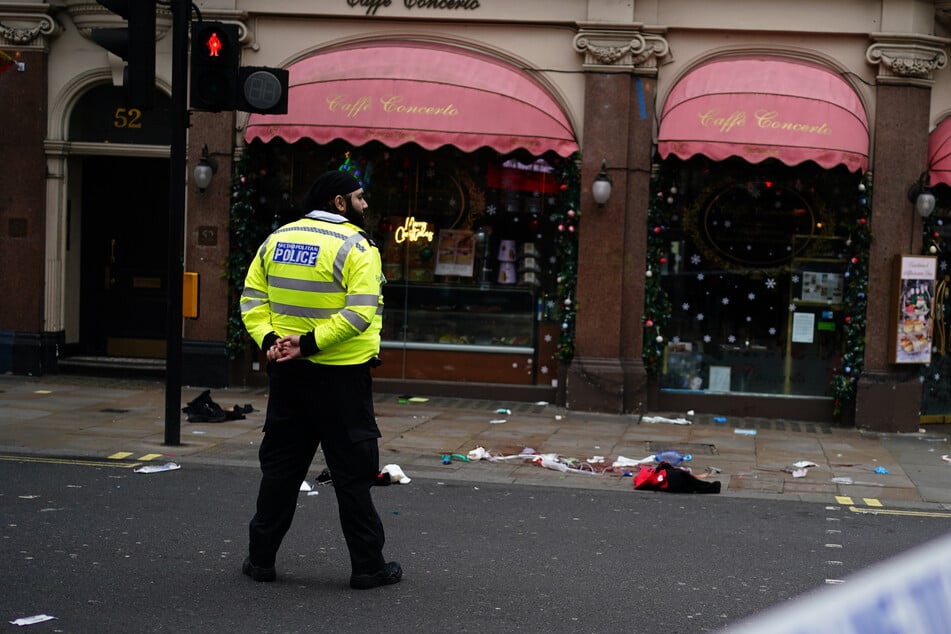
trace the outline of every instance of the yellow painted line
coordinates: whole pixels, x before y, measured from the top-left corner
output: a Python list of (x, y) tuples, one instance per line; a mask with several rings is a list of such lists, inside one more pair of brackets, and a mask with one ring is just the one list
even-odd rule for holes
[(164, 454), (149, 453), (151, 454), (146, 454), (139, 457), (138, 460), (145, 461), (149, 461), (154, 460), (157, 458), (161, 458)]
[(140, 466), (140, 463), (127, 463), (96, 461), (72, 459), (47, 458), (18, 456), (6, 456), (0, 455), (0, 461), (25, 462), (55, 464), (62, 464), (84, 466), (123, 468), (130, 468)]
[(132, 455), (132, 452), (118, 452), (108, 456), (108, 459), (119, 460), (125, 459)]
[(896, 515), (922, 517), (951, 518), (951, 513), (930, 512), (922, 511), (879, 509), (873, 509), (861, 508), (852, 506), (848, 509), (854, 513), (871, 514)]
[(863, 498), (863, 500), (867, 506), (872, 507), (883, 507), (882, 503), (877, 499), (873, 498)]
[(845, 496), (835, 496), (837, 503), (844, 505), (852, 505), (853, 501), (851, 497)]

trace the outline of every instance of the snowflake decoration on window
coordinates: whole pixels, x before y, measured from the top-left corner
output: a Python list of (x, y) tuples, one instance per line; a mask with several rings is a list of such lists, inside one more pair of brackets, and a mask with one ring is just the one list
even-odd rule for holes
[(689, 303), (685, 302), (682, 305), (682, 310), (687, 311), (688, 311), (690, 307)]
[(701, 261), (701, 257), (697, 254), (693, 254), (690, 259), (691, 264), (696, 265), (694, 266), (699, 265)]
[(705, 277), (703, 273), (698, 273), (696, 279), (699, 281), (703, 281)]
[(729, 298), (727, 297), (723, 297), (721, 301), (723, 305), (728, 305), (730, 302)]
[(800, 279), (801, 278), (797, 275), (793, 275), (791, 279), (791, 280), (795, 285), (795, 283), (799, 283)]
[(750, 292), (747, 297), (751, 301), (755, 300), (756, 295), (755, 294), (754, 292)]
[(792, 303), (790, 303), (788, 307), (788, 310), (791, 312), (795, 312), (797, 308), (796, 304)]
[(492, 216), (496, 214), (497, 209), (495, 205), (491, 204), (486, 207), (485, 212), (487, 215)]
[(544, 340), (547, 342), (551, 342), (553, 338), (552, 337), (550, 333), (549, 333), (544, 336)]
[(941, 381), (940, 380), (941, 376), (939, 373), (935, 373), (933, 377), (935, 382)]
[(540, 368), (540, 371), (543, 375), (547, 375), (549, 371), (549, 370), (548, 366), (544, 365)]
[(705, 317), (704, 313), (698, 313), (696, 316), (696, 320), (701, 321), (703, 321)]
[(712, 339), (710, 335), (709, 334), (705, 334), (707, 335), (704, 335), (703, 339), (705, 343), (710, 343)]
[(942, 261), (939, 265), (942, 271), (946, 271), (948, 267), (948, 262), (946, 261)]
[(736, 337), (732, 334), (727, 337), (728, 342), (732, 344), (735, 343), (736, 339)]
[(671, 342), (675, 344), (676, 344), (680, 342), (680, 338), (679, 336), (675, 336), (671, 338)]
[(771, 336), (775, 336), (776, 332), (777, 332), (775, 327), (770, 327), (768, 331)]
[(770, 278), (766, 279), (765, 284), (768, 289), (774, 289), (776, 286), (776, 280), (773, 278)]

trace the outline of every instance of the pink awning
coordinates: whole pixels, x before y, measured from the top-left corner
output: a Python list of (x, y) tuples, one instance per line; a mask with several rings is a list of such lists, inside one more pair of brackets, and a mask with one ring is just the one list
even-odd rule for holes
[(851, 172), (868, 167), (869, 127), (864, 107), (852, 87), (836, 73), (818, 66), (793, 60), (773, 58), (727, 58), (700, 66), (681, 79), (669, 94), (662, 112), (658, 137), (658, 149), (663, 158), (673, 154), (684, 159), (700, 153), (717, 161), (736, 155), (753, 164), (773, 157), (791, 166), (810, 160), (827, 169), (843, 163)]
[(941, 121), (929, 135), (929, 158), (928, 163), (930, 174), (930, 184), (935, 185), (940, 183), (951, 186), (951, 116)]
[(245, 134), (245, 140), (281, 138), (290, 143), (307, 138), (323, 144), (338, 138), (357, 146), (375, 140), (393, 147), (412, 142), (430, 150), (448, 144), (469, 152), (486, 145), (504, 154), (522, 148), (537, 156), (551, 150), (565, 157), (579, 149), (569, 121), (554, 98), (527, 73), (501, 61), (461, 49), (409, 42), (365, 43), (321, 53), (289, 66), (289, 102), (287, 115), (250, 115)]

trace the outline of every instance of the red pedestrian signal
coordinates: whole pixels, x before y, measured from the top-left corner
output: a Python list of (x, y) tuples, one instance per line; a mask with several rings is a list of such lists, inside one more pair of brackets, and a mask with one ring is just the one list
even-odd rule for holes
[(212, 32), (205, 44), (209, 52), (208, 55), (212, 57), (218, 57), (222, 46), (221, 40), (218, 37), (217, 32)]
[(215, 112), (234, 110), (236, 102), (240, 48), (238, 26), (219, 22), (192, 22), (191, 30), (190, 98), (189, 102), (191, 109)]

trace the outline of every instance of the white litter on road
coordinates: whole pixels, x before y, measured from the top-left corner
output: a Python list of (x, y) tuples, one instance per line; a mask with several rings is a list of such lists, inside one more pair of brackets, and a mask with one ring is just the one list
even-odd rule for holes
[(19, 618), (9, 622), (12, 624), (19, 626), (31, 625), (47, 621), (56, 619), (57, 617), (44, 614), (36, 615), (35, 616)]
[(177, 470), (182, 467), (174, 462), (170, 462), (163, 465), (148, 465), (134, 469), (134, 473), (145, 473), (147, 474), (168, 471)]

